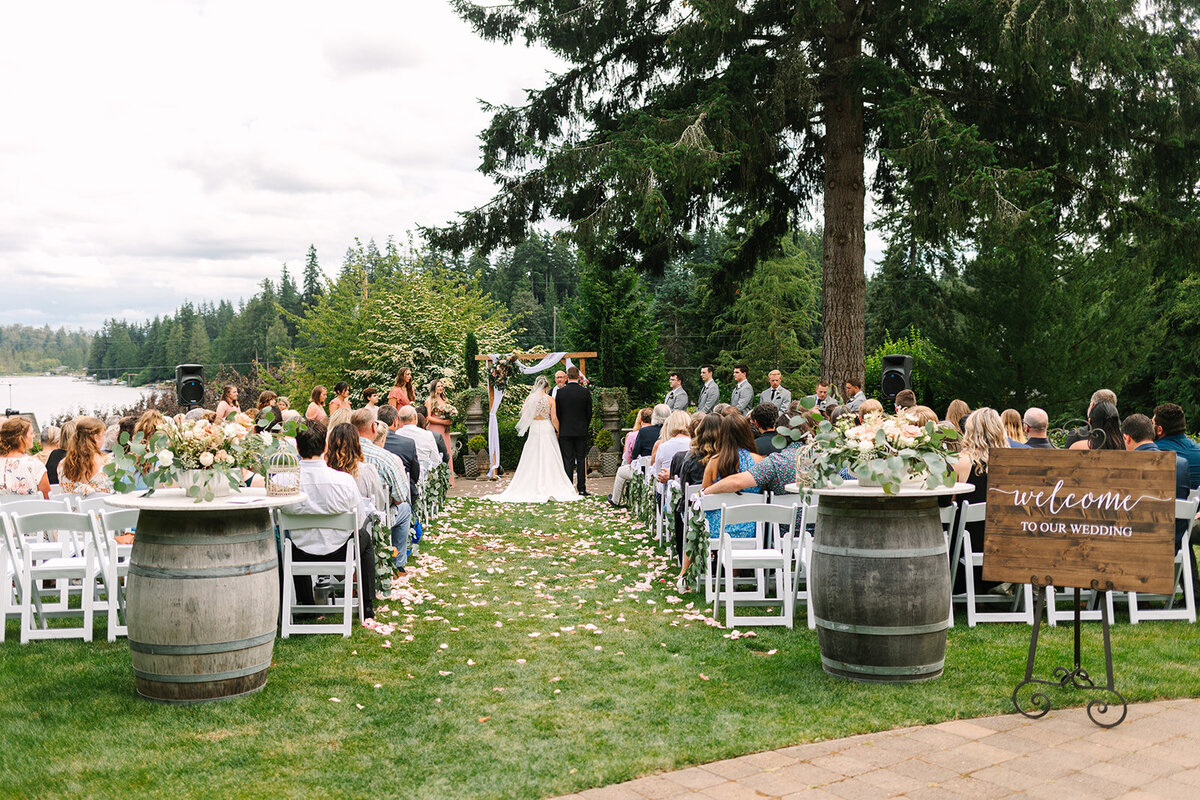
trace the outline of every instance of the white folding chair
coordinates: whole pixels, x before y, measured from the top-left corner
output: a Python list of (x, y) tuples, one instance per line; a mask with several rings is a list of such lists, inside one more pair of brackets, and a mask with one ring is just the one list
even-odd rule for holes
[[(1196, 602), (1193, 585), (1193, 564), (1190, 544), (1191, 526), (1200, 504), (1200, 497), (1193, 499), (1175, 501), (1175, 521), (1187, 520), (1188, 528), (1174, 557), (1174, 586), (1171, 595), (1149, 595), (1145, 593), (1129, 592), (1127, 596), (1130, 620), (1131, 624), (1153, 620), (1186, 620), (1191, 623), (1196, 623)], [(1163, 608), (1148, 608), (1144, 606), (1147, 600), (1163, 602)], [(1175, 607), (1176, 597), (1182, 592), (1184, 604), (1182, 608)]]
[(805, 604), (807, 624), (810, 629), (816, 629), (815, 616), (813, 612), (813, 583), (811, 579), (811, 555), (813, 535), (809, 528), (815, 525), (818, 504), (814, 501), (806, 504), (801, 494), (773, 494), (768, 501), (771, 505), (793, 509), (794, 516), (797, 522), (790, 538), (792, 553), (792, 586), (795, 602)]
[[(33, 497), (10, 495), (0, 506), (0, 512), (16, 516), (39, 513), (72, 512), (71, 495), (65, 495), (52, 499), (44, 499), (39, 496)], [(65, 531), (65, 537), (60, 537), (54, 530), (41, 533), (36, 541), (31, 541), (36, 553), (68, 555), (78, 555), (82, 553), (81, 546), (82, 542), (71, 531)]]
[[(980, 622), (1023, 622), (1030, 625), (1034, 625), (1034, 613), (1033, 592), (1030, 584), (1021, 584), (1021, 592), (1013, 597), (1002, 595), (977, 595), (973, 568), (983, 564), (983, 553), (974, 553), (966, 525), (972, 522), (983, 522), (986, 518), (986, 503), (975, 503), (963, 502), (960, 509), (956, 537), (958, 549), (961, 553), (960, 566), (963, 570), (966, 586), (966, 598), (969, 628)], [(982, 611), (978, 606), (981, 602), (987, 604), (1007, 603), (1011, 609), (1006, 611)], [(1023, 610), (1016, 610), (1018, 604), (1023, 601)]]
[[(757, 504), (763, 503), (765, 498), (760, 494), (748, 494), (734, 493), (726, 494), (705, 495), (701, 499), (700, 513), (705, 516), (707, 511), (718, 511), (724, 507)], [(705, 585), (705, 603), (713, 603), (716, 597), (715, 590), (719, 576), (714, 576), (713, 558), (720, 546), (720, 538), (710, 536), (708, 552), (703, 569)], [(756, 526), (756, 533), (754, 537), (733, 539), (732, 548), (737, 549), (760, 549), (763, 544), (763, 526)], [(759, 595), (757, 599), (766, 599), (764, 575), (756, 573)]]
[[(86, 515), (62, 511), (16, 515), (6, 512), (2, 514), (9, 553), (18, 559), (14, 569), (20, 616), (20, 640), (22, 644), (34, 639), (81, 638), (90, 642), (92, 638), (96, 571), (92, 548), (84, 544), (82, 555), (64, 555), (39, 552), (27, 541), (47, 532), (66, 532), (76, 535), (85, 543), (94, 537), (93, 520)], [(52, 617), (82, 617), (82, 627), (49, 627), (46, 620)], [(41, 585), (48, 580), (55, 580), (60, 598), (59, 603), (43, 603), (43, 595), (50, 593)], [(72, 580), (80, 581), (80, 608), (69, 608), (70, 593), (67, 588)]]
[[(352, 511), (339, 514), (294, 514), (280, 509), (277, 515), (279, 529), (284, 535), (282, 548), (281, 637), (286, 638), (293, 634), (341, 633), (344, 638), (352, 634), (352, 616), (356, 585), (357, 589), (360, 623), (365, 618), (363, 604), (362, 569), (375, 567), (360, 565), (356, 516)], [(345, 531), (348, 535), (344, 562), (293, 560), (290, 532), (310, 528), (327, 528)], [(331, 595), (329, 603), (300, 604), (295, 601), (293, 576), (330, 576), (341, 579), (344, 588), (342, 603), (335, 602), (336, 598)], [(296, 613), (317, 614), (342, 613), (341, 623), (297, 623), (292, 616)]]
[(73, 510), (79, 513), (88, 513), (95, 511), (117, 510), (115, 507), (109, 504), (110, 494), (103, 494), (81, 495), (72, 495), (68, 496), (73, 500)]
[[(957, 539), (954, 535), (956, 529), (955, 522), (959, 508), (958, 503), (955, 499), (949, 506), (941, 507), (939, 511), (944, 535), (946, 539), (950, 570), (950, 584), (953, 588), (958, 565), (958, 556), (956, 555)], [(954, 627), (953, 591), (950, 605), (949, 622), (950, 627)]]
[[(721, 509), (721, 523), (716, 572), (724, 581), (719, 582), (713, 604), (713, 616), (717, 616), (721, 599), (725, 599), (725, 624), (728, 628), (753, 625), (783, 625), (791, 629), (794, 624), (795, 588), (792, 579), (792, 566), (795, 555), (791, 540), (795, 531), (796, 513), (794, 507), (760, 503), (756, 504), (723, 505)], [(759, 526), (776, 525), (774, 546), (760, 545), (754, 549), (734, 548), (734, 539), (727, 533), (730, 525), (752, 522)], [(769, 571), (777, 572), (776, 591), (782, 612), (777, 616), (737, 614), (735, 607), (739, 600), (746, 600), (760, 606), (765, 598), (765, 574)], [(752, 569), (760, 576), (758, 589), (750, 592), (739, 592), (733, 574), (738, 569)], [(784, 534), (778, 526), (789, 526), (789, 531)], [(765, 538), (760, 535), (754, 538), (760, 542)]]
[(96, 519), (96, 536), (94, 540), (98, 565), (103, 585), (107, 607), (108, 625), (107, 635), (108, 641), (115, 641), (117, 636), (128, 636), (125, 600), (125, 585), (128, 574), (132, 545), (117, 543), (116, 536), (132, 532), (137, 524), (139, 513), (138, 509), (113, 509), (90, 512)]

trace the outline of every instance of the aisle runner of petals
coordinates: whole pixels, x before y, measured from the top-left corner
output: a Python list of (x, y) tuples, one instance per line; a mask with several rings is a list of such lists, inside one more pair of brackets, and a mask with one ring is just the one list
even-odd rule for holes
[[(380, 646), (391, 649), (413, 641), (417, 625), (446, 625), (451, 632), (461, 631), (464, 609), (495, 605), (493, 627), (500, 629), (519, 618), (547, 619), (544, 629), (520, 634), (531, 639), (604, 634), (601, 624), (555, 626), (556, 609), (594, 604), (598, 623), (619, 624), (626, 622), (620, 604), (631, 603), (662, 615), (668, 627), (689, 627), (694, 623), (721, 628), (704, 606), (667, 592), (672, 589), (677, 568), (668, 553), (658, 547), (645, 523), (622, 511), (614, 512), (593, 501), (583, 503), (509, 507), (458, 497), (448, 501), (444, 510), (434, 521), (406, 576), (395, 578), (376, 604), (376, 619), (366, 626), (387, 640)], [(509, 520), (515, 515), (541, 524), (523, 529), (506, 541), (493, 532), (493, 520)], [(468, 588), (452, 591), (444, 580), (451, 558)], [(610, 600), (584, 597), (583, 593), (607, 584), (617, 588)], [(489, 589), (502, 585), (509, 596), (515, 586), (528, 598), (503, 600)], [(751, 638), (756, 634), (734, 630), (723, 634), (728, 639)], [(615, 558), (620, 565), (619, 572), (591, 565), (612, 563)]]

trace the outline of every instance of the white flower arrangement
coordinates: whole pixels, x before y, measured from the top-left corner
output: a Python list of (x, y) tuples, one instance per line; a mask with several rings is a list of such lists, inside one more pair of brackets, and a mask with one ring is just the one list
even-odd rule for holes
[[(178, 484), (184, 471), (203, 470), (228, 481), (231, 488), (236, 489), (242, 485), (246, 471), (265, 475), (266, 458), (278, 450), (282, 440), (266, 432), (255, 433), (253, 421), (240, 413), (229, 422), (221, 423), (181, 418), (167, 419), (148, 442), (140, 432), (131, 438), (126, 432), (114, 450), (114, 457), (104, 469), (118, 492), (130, 492), (143, 485), (149, 488), (148, 495), (159, 487)], [(187, 493), (199, 500), (211, 500), (214, 492), (207, 481), (204, 486), (192, 485)]]
[(905, 415), (891, 416), (880, 413), (869, 417), (861, 424), (851, 416), (842, 417), (836, 426), (822, 420), (815, 437), (816, 445), (813, 449), (813, 485), (817, 487), (836, 486), (843, 482), (842, 471), (846, 470), (862, 482), (880, 484), (886, 493), (897, 493), (904, 482), (922, 481), (927, 489), (954, 485), (953, 468), (957, 459), (944, 442), (959, 438), (956, 430), (937, 427), (931, 421), (922, 426)]

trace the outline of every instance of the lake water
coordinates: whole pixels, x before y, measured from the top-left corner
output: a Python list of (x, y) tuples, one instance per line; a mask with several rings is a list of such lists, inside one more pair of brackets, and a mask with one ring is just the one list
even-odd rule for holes
[(97, 414), (103, 416), (114, 410), (132, 405), (152, 390), (125, 386), (106, 386), (69, 377), (11, 376), (0, 376), (0, 412), (9, 409), (36, 414), (39, 426), (46, 426), (55, 417), (65, 412)]

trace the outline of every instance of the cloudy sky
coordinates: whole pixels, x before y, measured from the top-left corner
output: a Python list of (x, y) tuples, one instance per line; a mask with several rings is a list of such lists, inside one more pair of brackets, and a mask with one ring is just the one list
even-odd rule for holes
[(352, 239), (401, 239), (418, 224), (439, 224), (491, 197), (492, 184), (478, 173), (478, 134), (488, 121), (477, 102), (516, 103), (557, 64), (544, 52), (483, 42), (439, 0), (351, 0), (345, 3), (247, 0), (64, 1), (3, 4), (0, 14), (0, 95), (4, 104), (0, 151), (0, 323), (98, 328), (109, 316), (140, 320), (171, 311), (182, 302), (249, 297), (262, 277), (276, 277), (284, 261), (298, 274), (310, 242), (326, 270), (334, 273)]

